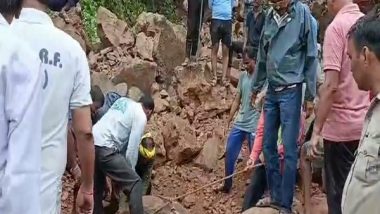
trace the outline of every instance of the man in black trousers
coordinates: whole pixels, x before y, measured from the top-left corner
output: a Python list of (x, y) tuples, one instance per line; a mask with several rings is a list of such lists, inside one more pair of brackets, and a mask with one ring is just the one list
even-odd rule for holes
[(200, 28), (201, 30), (205, 10), (208, 6), (208, 0), (188, 0), (188, 7), (187, 12), (188, 10), (187, 21), (187, 26), (186, 49), (186, 58), (184, 64), (185, 65), (187, 65), (190, 61), (195, 59), (197, 54), (200, 35)]

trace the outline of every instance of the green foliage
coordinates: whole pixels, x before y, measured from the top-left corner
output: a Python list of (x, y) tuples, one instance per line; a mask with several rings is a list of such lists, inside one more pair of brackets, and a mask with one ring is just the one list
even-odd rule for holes
[(82, 16), (86, 33), (88, 36), (92, 44), (95, 44), (100, 42), (100, 40), (97, 34), (97, 27), (96, 18), (97, 10), (98, 6), (96, 1), (90, 0), (81, 0), (80, 3), (81, 3), (82, 11)]
[(115, 14), (119, 18), (125, 20), (130, 25), (134, 25), (137, 18), (141, 13), (145, 11), (150, 12), (156, 12), (166, 16), (170, 21), (175, 22), (180, 21), (176, 15), (176, 6), (174, 0), (81, 0), (82, 11), (82, 15), (84, 20), (85, 29), (92, 43), (99, 43), (99, 38), (97, 34), (97, 30), (96, 19), (97, 9), (101, 6), (106, 8)]

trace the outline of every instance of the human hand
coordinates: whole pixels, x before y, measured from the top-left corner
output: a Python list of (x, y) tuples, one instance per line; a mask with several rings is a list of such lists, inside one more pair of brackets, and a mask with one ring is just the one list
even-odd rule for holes
[(246, 168), (244, 169), (248, 170), (254, 168), (255, 164), (255, 161), (250, 158), (249, 158), (246, 164)]
[(84, 214), (92, 214), (93, 210), (94, 203), (93, 200), (93, 191), (91, 188), (90, 190), (86, 189), (81, 185), (80, 189), (79, 189), (76, 201), (77, 213)]
[(304, 107), (306, 114), (306, 119), (308, 118), (313, 114), (314, 110), (314, 103), (310, 101), (305, 101), (304, 106)]
[(321, 137), (320, 135), (314, 132), (313, 132), (311, 140), (312, 147), (311, 154), (312, 158), (316, 158), (321, 157), (322, 154), (321, 149), (319, 145), (319, 141)]

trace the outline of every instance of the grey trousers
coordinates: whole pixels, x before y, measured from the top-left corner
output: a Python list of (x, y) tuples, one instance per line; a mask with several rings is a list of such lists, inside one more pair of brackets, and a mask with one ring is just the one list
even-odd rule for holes
[(94, 190), (94, 214), (104, 214), (104, 211), (102, 203), (103, 197), (106, 181), (106, 176), (110, 177), (114, 181), (118, 183), (122, 188), (123, 191), (128, 193), (130, 214), (144, 214), (143, 207), (142, 199), (143, 191), (143, 186), (140, 178), (127, 161), (124, 155), (117, 150), (104, 147), (95, 146), (95, 167)]

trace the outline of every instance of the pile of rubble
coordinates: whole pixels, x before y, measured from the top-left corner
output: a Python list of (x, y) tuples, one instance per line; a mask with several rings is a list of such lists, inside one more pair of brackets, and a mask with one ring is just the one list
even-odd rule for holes
[[(227, 130), (226, 119), (233, 99), (236, 93), (236, 87), (239, 75), (239, 60), (234, 59), (231, 80), (232, 84), (228, 87), (217, 86), (213, 87), (207, 81), (211, 76), (210, 49), (210, 38), (207, 24), (203, 25), (202, 36), (202, 44), (197, 65), (186, 67), (179, 66), (185, 59), (185, 43), (186, 31), (183, 26), (173, 24), (162, 15), (150, 13), (142, 13), (134, 26), (130, 26), (105, 8), (100, 7), (98, 11), (98, 34), (102, 43), (96, 47), (90, 44), (84, 32), (79, 9), (69, 11), (70, 23), (57, 16), (53, 18), (55, 25), (74, 37), (81, 45), (88, 55), (92, 76), (92, 84), (100, 86), (104, 93), (115, 91), (137, 100), (143, 93), (150, 93), (154, 98), (156, 107), (155, 112), (148, 124), (147, 130), (152, 133), (157, 145), (157, 158), (155, 164), (153, 183), (153, 195), (161, 195), (171, 197), (182, 194), (188, 191), (216, 180), (224, 176), (224, 161), (218, 159), (223, 155)], [(232, 194), (228, 196), (216, 193), (210, 188), (186, 197), (178, 203), (172, 204), (159, 212), (163, 214), (170, 213), (174, 210), (178, 213), (240, 213), (242, 199), (248, 174), (237, 176), (234, 180), (234, 189)], [(73, 180), (66, 174), (64, 179), (62, 199), (63, 203), (63, 213), (71, 213), (73, 198), (72, 194)], [(154, 197), (144, 197), (145, 207), (153, 210), (166, 202)], [(235, 27), (237, 35), (242, 33), (238, 23)], [(128, 213), (122, 210), (118, 213)], [(244, 163), (237, 167), (242, 168)]]

